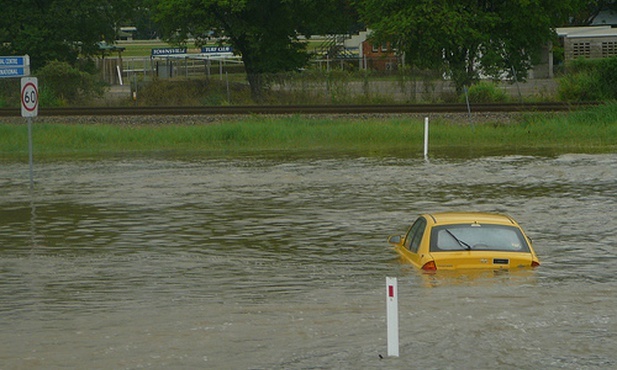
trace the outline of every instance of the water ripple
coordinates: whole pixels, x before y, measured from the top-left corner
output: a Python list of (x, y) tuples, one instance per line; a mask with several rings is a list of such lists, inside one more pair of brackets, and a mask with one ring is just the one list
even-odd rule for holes
[[(31, 195), (27, 186), (27, 168), (20, 164), (5, 164), (0, 171), (0, 326), (0, 345), (8, 355), (0, 356), (7, 367), (56, 367), (89, 363), (95, 368), (145, 367), (154, 362), (163, 367), (258, 368), (407, 368), (412, 353), (415, 367), (517, 368), (605, 368), (617, 365), (614, 349), (617, 259), (617, 231), (612, 215), (617, 207), (617, 155), (566, 155), (558, 157), (510, 156), (426, 161), (410, 158), (360, 158), (297, 160), (258, 158), (181, 161), (137, 159), (90, 162), (43, 163), (36, 166), (36, 191)], [(543, 266), (530, 274), (445, 275), (426, 277), (399, 263), (384, 241), (388, 234), (403, 233), (419, 212), (449, 210), (497, 211), (512, 214), (531, 236)], [(384, 276), (399, 276), (402, 358), (380, 362), (378, 354), (384, 354)]]

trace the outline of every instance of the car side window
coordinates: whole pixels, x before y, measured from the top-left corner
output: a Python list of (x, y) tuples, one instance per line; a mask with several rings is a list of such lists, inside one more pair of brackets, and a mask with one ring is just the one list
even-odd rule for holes
[(405, 247), (414, 253), (417, 253), (421, 241), (425, 230), (426, 225), (426, 221), (423, 217), (419, 217), (414, 223), (406, 236), (405, 241)]

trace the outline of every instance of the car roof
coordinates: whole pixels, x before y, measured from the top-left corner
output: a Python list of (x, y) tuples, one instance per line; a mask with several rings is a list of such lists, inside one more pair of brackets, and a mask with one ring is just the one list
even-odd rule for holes
[(494, 213), (472, 212), (442, 212), (436, 213), (425, 214), (424, 216), (433, 220), (436, 225), (443, 224), (468, 223), (490, 223), (494, 224), (517, 225), (517, 224), (510, 216), (502, 214)]

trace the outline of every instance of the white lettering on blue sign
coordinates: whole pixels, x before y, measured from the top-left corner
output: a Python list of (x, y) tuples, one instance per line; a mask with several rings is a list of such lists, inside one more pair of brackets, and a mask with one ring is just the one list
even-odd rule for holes
[(20, 66), (24, 65), (24, 62), (23, 57), (1, 57), (0, 60), (0, 66)]
[(182, 54), (186, 54), (187, 52), (187, 48), (154, 48), (152, 49), (151, 50), (151, 55), (154, 56), (165, 55)]
[(6, 77), (23, 76), (25, 73), (24, 68), (1, 68), (0, 71), (0, 77)]
[(26, 56), (0, 56), (0, 78), (13, 77), (19, 77), (28, 76), (30, 73), (30, 65), (29, 58), (26, 54)]
[(202, 53), (231, 53), (232, 51), (232, 47), (228, 46), (216, 46), (212, 47), (202, 47), (201, 50)]

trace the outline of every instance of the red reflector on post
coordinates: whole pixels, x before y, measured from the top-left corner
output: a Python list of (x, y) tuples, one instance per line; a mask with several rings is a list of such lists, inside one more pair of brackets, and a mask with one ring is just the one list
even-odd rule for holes
[(427, 271), (436, 271), (437, 269), (436, 265), (434, 261), (429, 261), (422, 266), (422, 270)]
[(388, 288), (388, 297), (394, 297), (394, 287), (393, 285), (389, 285)]

